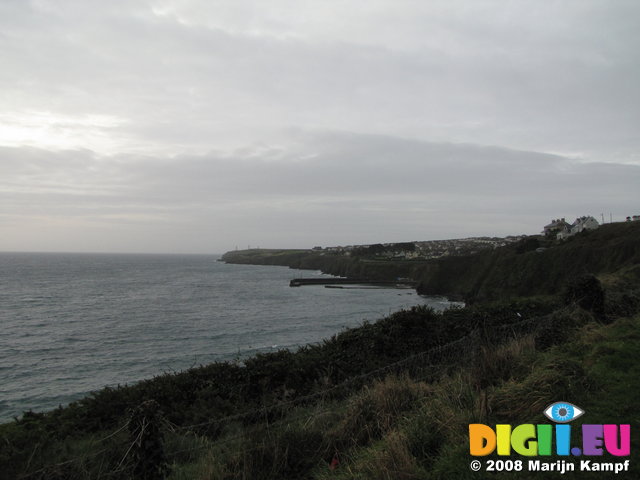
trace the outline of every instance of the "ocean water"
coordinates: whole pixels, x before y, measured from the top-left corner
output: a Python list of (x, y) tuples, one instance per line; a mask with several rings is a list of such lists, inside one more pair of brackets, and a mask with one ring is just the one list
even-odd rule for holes
[(178, 371), (219, 360), (226, 360), (280, 348), (289, 348), (320, 341), (347, 327), (356, 326), (366, 320), (375, 320), (397, 310), (420, 304), (430, 304), (437, 309), (447, 308), (446, 299), (420, 297), (412, 290), (378, 289), (328, 289), (321, 286), (289, 287), (290, 278), (322, 276), (320, 272), (294, 270), (284, 267), (223, 264), (214, 255), (140, 255), (0, 253), (0, 421), (6, 421), (30, 409), (41, 411), (64, 405), (104, 386), (130, 383), (166, 372)]

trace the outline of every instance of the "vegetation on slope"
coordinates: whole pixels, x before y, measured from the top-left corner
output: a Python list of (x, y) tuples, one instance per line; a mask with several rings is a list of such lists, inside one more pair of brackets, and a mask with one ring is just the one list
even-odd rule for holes
[[(473, 360), (435, 377), (427, 369), (418, 367), (372, 381), (345, 399), (338, 401), (319, 401), (310, 406), (298, 407), (274, 422), (249, 426), (206, 446), (202, 454), (175, 468), (170, 479), (231, 479), (330, 479), (354, 480), (484, 478), (469, 469), (468, 424), (481, 422), (488, 424), (548, 423), (542, 413), (547, 405), (560, 399), (570, 399), (586, 411), (586, 415), (572, 423), (577, 432), (582, 423), (630, 423), (633, 432), (640, 426), (639, 405), (635, 393), (640, 386), (640, 365), (636, 360), (640, 354), (640, 315), (604, 323), (591, 313), (573, 304), (554, 313), (553, 322), (562, 322), (561, 342), (550, 345), (547, 327), (535, 328), (529, 333), (501, 342), (497, 336), (483, 341)], [(630, 471), (615, 478), (639, 478), (640, 465), (632, 462)], [(539, 473), (501, 473), (504, 478), (539, 478)], [(579, 473), (548, 474), (544, 477), (585, 478)], [(640, 445), (636, 435), (632, 441), (632, 452), (637, 452)]]
[[(494, 368), (487, 372), (487, 386), (477, 390), (477, 379), (472, 368), (463, 369), (435, 384), (417, 383), (409, 378), (401, 380), (404, 389), (421, 387), (425, 393), (409, 412), (394, 410), (394, 421), (388, 420), (391, 425), (377, 441), (362, 442), (343, 456), (343, 465), (334, 472), (320, 466), (313, 472), (313, 479), (472, 479), (483, 478), (483, 474), (469, 470), (468, 437), (468, 423), (498, 424), (549, 423), (541, 413), (547, 405), (559, 399), (570, 399), (586, 411), (585, 415), (571, 424), (577, 433), (582, 423), (630, 423), (632, 431), (637, 432), (640, 422), (638, 415), (639, 402), (634, 392), (640, 390), (640, 366), (636, 360), (640, 354), (640, 316), (618, 320), (610, 325), (602, 325), (591, 320), (572, 330), (572, 340), (545, 350), (538, 350), (529, 335), (512, 341), (492, 353), (486, 352), (482, 362)], [(501, 472), (500, 476), (507, 479), (540, 478), (540, 472), (523, 472), (513, 473)], [(630, 471), (615, 478), (640, 478), (640, 465), (632, 459)], [(584, 472), (570, 472), (563, 474), (546, 473), (543, 478), (585, 478)], [(636, 434), (632, 439), (632, 452), (637, 452), (640, 445)], [(604, 456), (603, 461), (623, 460)], [(514, 455), (512, 459), (527, 459)]]

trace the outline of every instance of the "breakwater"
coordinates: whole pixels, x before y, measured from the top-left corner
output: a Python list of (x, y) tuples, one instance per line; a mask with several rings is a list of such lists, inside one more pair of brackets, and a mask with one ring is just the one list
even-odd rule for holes
[(415, 288), (417, 284), (409, 280), (387, 281), (378, 281), (359, 278), (360, 279), (348, 278), (295, 278), (290, 281), (290, 287), (298, 287), (308, 285), (323, 285), (327, 286), (338, 285), (365, 285), (395, 288)]

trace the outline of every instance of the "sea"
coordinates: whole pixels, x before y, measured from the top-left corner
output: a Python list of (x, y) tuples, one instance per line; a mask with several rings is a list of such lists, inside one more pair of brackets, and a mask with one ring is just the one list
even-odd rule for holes
[(294, 348), (326, 339), (346, 328), (376, 320), (400, 309), (426, 304), (439, 311), (452, 305), (443, 297), (420, 297), (412, 290), (380, 288), (349, 288), (331, 289), (320, 286), (289, 287), (292, 277), (327, 277), (319, 271), (304, 271), (275, 266), (234, 265), (220, 262), (217, 255), (62, 254), (42, 253), (0, 253), (0, 422), (6, 422), (28, 410), (44, 411), (65, 405), (103, 387), (129, 384), (168, 372), (176, 372), (217, 361), (239, 361), (255, 353)]

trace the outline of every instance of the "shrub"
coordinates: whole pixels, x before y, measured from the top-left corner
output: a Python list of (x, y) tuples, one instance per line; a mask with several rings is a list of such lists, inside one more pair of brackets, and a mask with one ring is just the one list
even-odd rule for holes
[(605, 296), (604, 291), (600, 282), (593, 274), (585, 274), (569, 282), (565, 287), (562, 296), (566, 305), (577, 304), (582, 308), (598, 315), (603, 315), (605, 310)]

